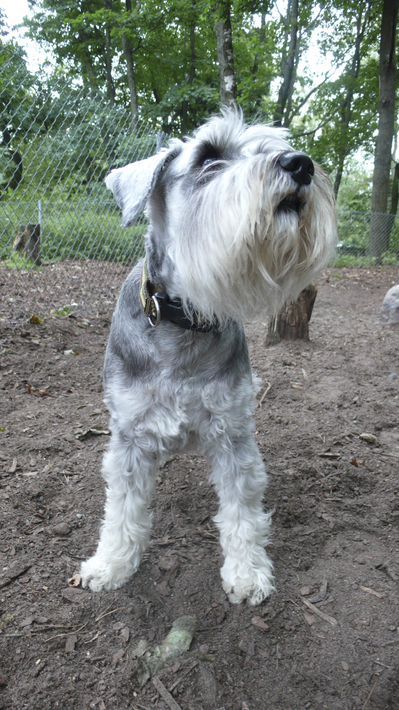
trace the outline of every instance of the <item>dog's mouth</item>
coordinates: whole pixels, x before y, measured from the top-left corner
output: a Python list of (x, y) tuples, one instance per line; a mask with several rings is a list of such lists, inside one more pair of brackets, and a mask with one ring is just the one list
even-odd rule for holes
[(293, 194), (288, 195), (279, 203), (277, 207), (276, 212), (281, 213), (285, 213), (294, 212), (298, 215), (303, 205), (303, 202), (296, 193), (291, 193)]

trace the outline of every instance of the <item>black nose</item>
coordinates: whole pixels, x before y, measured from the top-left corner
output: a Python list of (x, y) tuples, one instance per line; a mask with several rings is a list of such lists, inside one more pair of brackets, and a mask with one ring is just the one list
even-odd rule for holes
[(300, 185), (309, 185), (314, 174), (314, 165), (310, 157), (304, 153), (298, 152), (285, 152), (279, 157), (278, 162), (283, 169), (291, 174), (294, 180)]

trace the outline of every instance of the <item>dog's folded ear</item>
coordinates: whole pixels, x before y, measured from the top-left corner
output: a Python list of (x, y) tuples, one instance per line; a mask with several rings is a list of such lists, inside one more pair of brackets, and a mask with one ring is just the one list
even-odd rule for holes
[(106, 187), (111, 190), (118, 205), (122, 210), (122, 224), (126, 227), (132, 225), (137, 219), (143, 210), (156, 182), (158, 176), (167, 159), (171, 156), (169, 151), (162, 151), (155, 155), (128, 165), (124, 167), (115, 169), (105, 178)]

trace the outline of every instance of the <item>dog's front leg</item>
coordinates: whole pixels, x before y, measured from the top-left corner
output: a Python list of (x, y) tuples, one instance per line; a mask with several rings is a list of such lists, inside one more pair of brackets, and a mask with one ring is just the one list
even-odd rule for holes
[(274, 581), (272, 571), (272, 563), (266, 553), (264, 548), (268, 541), (268, 532), (271, 520), (271, 513), (265, 513), (262, 506), (262, 496), (268, 479), (258, 448), (251, 432), (244, 436), (223, 438), (209, 453), (213, 468), (211, 480), (215, 484), (219, 497), (220, 505), (218, 514), (214, 519), (220, 531), (220, 539), (225, 561), (221, 571), (223, 587), (231, 602), (239, 603), (246, 599), (253, 605), (261, 603), (274, 589)]
[(133, 441), (127, 442), (121, 433), (113, 433), (109, 451), (105, 454), (103, 464), (103, 474), (107, 484), (106, 493), (105, 514), (96, 554), (81, 565), (82, 585), (96, 591), (103, 589), (115, 589), (121, 586), (132, 576), (139, 566), (141, 556), (149, 541), (151, 526), (151, 515), (148, 508), (158, 465), (157, 455)]

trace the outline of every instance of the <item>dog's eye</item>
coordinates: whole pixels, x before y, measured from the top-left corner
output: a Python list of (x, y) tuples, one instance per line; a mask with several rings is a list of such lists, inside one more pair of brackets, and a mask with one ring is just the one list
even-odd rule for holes
[(199, 155), (197, 163), (200, 168), (205, 167), (219, 160), (221, 156), (214, 146), (210, 145), (208, 146), (204, 146), (203, 149)]
[(208, 157), (204, 159), (203, 158), (201, 165), (202, 163), (202, 167), (204, 167), (214, 162), (217, 158), (215, 157)]

